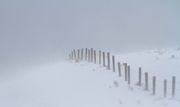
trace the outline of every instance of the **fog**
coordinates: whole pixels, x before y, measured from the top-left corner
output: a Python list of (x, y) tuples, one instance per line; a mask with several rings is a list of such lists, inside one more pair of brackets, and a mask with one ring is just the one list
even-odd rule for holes
[(92, 47), (99, 49), (112, 51), (127, 52), (145, 49), (162, 48), (164, 47), (179, 46), (180, 40), (180, 4), (179, 0), (151, 0), (147, 1), (143, 0), (71, 0), (1, 0), (0, 4), (0, 68), (1, 72), (11, 68), (42, 64), (42, 63), (58, 61), (65, 58), (65, 55), (73, 48)]

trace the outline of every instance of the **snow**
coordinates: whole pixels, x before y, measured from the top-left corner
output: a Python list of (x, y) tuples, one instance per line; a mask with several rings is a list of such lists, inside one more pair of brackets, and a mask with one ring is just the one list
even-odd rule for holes
[[(162, 49), (164, 50), (153, 51), (155, 50), (130, 53), (129, 54), (113, 53), (116, 57), (116, 61), (127, 62), (131, 67), (133, 84), (129, 85), (124, 81), (124, 77), (119, 77), (116, 70), (115, 73), (97, 64), (87, 63), (89, 62), (84, 61), (77, 63), (73, 61), (67, 60), (61, 61), (57, 63), (53, 63), (36, 67), (29, 69), (24, 69), (17, 72), (12, 75), (6, 75), (0, 76), (0, 107), (133, 107), (172, 107), (178, 107), (180, 104), (180, 91), (179, 83), (180, 73), (178, 72), (180, 63), (180, 51), (176, 49)], [(135, 85), (137, 78), (137, 72), (140, 65), (143, 72), (149, 72), (150, 76), (156, 75), (158, 79), (157, 95), (153, 96), (151, 93), (151, 89), (145, 92), (143, 87), (139, 87)], [(163, 79), (168, 79), (166, 80), (171, 81), (171, 77), (175, 75), (177, 78), (177, 85), (176, 94), (175, 98), (172, 98), (169, 92), (170, 87), (168, 90), (168, 94), (167, 98), (164, 98), (161, 92), (161, 83)]]

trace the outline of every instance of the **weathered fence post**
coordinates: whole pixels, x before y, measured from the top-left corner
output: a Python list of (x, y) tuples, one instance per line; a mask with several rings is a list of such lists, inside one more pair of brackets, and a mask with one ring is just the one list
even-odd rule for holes
[(118, 63), (118, 68), (119, 76), (121, 76), (121, 65), (119, 61)]
[(140, 86), (142, 85), (142, 69), (143, 68), (139, 67), (139, 75), (137, 76), (139, 76), (138, 80), (139, 78), (138, 83), (137, 85)]
[(110, 54), (111, 53), (107, 52), (107, 69), (110, 70)]
[(113, 72), (115, 72), (115, 56), (112, 56), (112, 60), (113, 68)]
[(156, 78), (157, 77), (153, 76), (153, 84), (152, 85), (153, 89), (152, 87), (153, 93), (151, 94), (155, 95), (156, 93)]
[(128, 71), (128, 83), (130, 86), (131, 81), (130, 76), (130, 65), (127, 67)]
[(85, 48), (85, 59), (87, 62), (87, 56), (88, 50), (89, 49)]
[(103, 52), (103, 66), (105, 67), (106, 66), (105, 63), (105, 52)]
[(176, 77), (174, 75), (172, 78), (172, 97), (176, 96), (175, 95), (175, 87)]
[(93, 55), (94, 53), (93, 48), (91, 48), (91, 61), (93, 64)]
[(148, 83), (148, 74), (149, 73), (145, 72), (145, 90), (149, 90)]
[(101, 66), (101, 51), (99, 49), (99, 63)]
[(89, 64), (91, 60), (91, 53), (89, 48), (88, 50), (88, 60)]
[(96, 64), (96, 50), (94, 50), (94, 64)]
[(125, 75), (125, 81), (127, 81), (127, 63), (124, 63), (124, 67)]
[(167, 95), (167, 80), (164, 80), (164, 97), (168, 96)]
[(81, 52), (81, 60), (83, 60), (83, 56), (84, 52), (83, 53), (84, 49), (82, 47)]

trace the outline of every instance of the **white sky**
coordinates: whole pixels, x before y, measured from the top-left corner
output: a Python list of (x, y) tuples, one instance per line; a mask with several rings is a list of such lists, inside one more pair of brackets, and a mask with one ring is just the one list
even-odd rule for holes
[(21, 65), (25, 63), (33, 63), (56, 60), (68, 50), (73, 48), (90, 47), (95, 47), (99, 49), (104, 49), (120, 51), (132, 51), (132, 50), (171, 46), (179, 46), (180, 40), (180, 0), (87, 0), (17, 0), (0, 0), (0, 51), (1, 49), (0, 60), (1, 68), (5, 67), (16, 66), (16, 64)]

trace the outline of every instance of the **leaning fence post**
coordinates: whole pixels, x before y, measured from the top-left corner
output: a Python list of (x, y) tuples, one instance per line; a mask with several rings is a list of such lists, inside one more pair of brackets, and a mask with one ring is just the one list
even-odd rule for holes
[(176, 96), (175, 95), (175, 87), (176, 77), (174, 75), (172, 78), (172, 97)]
[(156, 78), (157, 77), (153, 76), (153, 85), (152, 83), (153, 89), (152, 87), (153, 93), (151, 94), (155, 95), (156, 93)]
[(126, 68), (128, 68), (128, 83), (130, 86), (131, 81), (130, 83), (130, 65)]
[(119, 61), (118, 63), (118, 68), (119, 76), (121, 76), (121, 65)]
[(103, 52), (103, 66), (105, 67), (106, 66), (105, 63), (105, 52)]
[(125, 76), (125, 81), (127, 81), (127, 63), (124, 63)]
[(113, 68), (113, 72), (115, 72), (115, 56), (112, 56), (112, 60)]
[(94, 50), (94, 64), (96, 64), (96, 50)]
[(107, 69), (110, 70), (110, 54), (111, 53), (107, 52)]
[(101, 51), (99, 49), (99, 64), (101, 64)]
[(168, 96), (167, 95), (167, 80), (164, 80), (164, 97)]
[(149, 73), (145, 72), (145, 90), (149, 90), (148, 83), (148, 74)]

